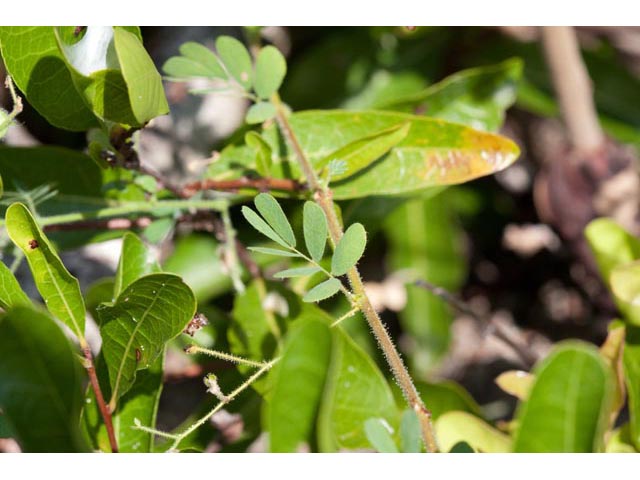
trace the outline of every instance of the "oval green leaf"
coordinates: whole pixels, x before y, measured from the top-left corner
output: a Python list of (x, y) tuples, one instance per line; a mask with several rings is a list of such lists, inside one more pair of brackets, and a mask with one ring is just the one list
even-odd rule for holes
[(334, 329), (331, 360), (317, 426), (319, 447), (321, 452), (334, 452), (340, 450), (370, 449), (370, 444), (365, 434), (364, 425), (369, 418), (383, 418), (395, 432), (399, 424), (399, 414), (389, 384), (371, 358), (340, 329)]
[(338, 279), (334, 278), (330, 278), (314, 287), (303, 296), (303, 301), (309, 303), (318, 302), (326, 299), (331, 297), (337, 293), (340, 289), (341, 283)]
[(267, 99), (279, 89), (286, 74), (286, 61), (284, 57), (277, 48), (270, 46), (266, 46), (260, 50), (256, 60), (254, 79), (254, 89), (258, 96), (263, 99)]
[(269, 430), (269, 443), (271, 452), (295, 452), (304, 443), (310, 444), (316, 417), (321, 400), (331, 349), (331, 333), (329, 329), (327, 316), (316, 308), (309, 306), (294, 324), (286, 336), (280, 359), (270, 374), (268, 379), (270, 398), (266, 408)]
[(139, 38), (134, 34), (121, 27), (114, 27), (114, 43), (120, 66), (127, 87), (129, 99), (133, 113), (139, 125), (143, 125), (155, 117), (166, 114), (169, 110), (162, 83), (161, 77)]
[(219, 36), (216, 41), (216, 47), (218, 54), (226, 69), (231, 75), (245, 90), (249, 90), (252, 85), (252, 66), (251, 57), (245, 46), (235, 38), (227, 36)]
[(68, 326), (79, 339), (84, 339), (85, 314), (85, 307), (78, 280), (68, 272), (55, 250), (53, 246), (44, 234), (27, 208), (22, 203), (14, 203), (6, 211), (6, 226), (9, 237), (24, 254), (28, 262), (37, 288), (45, 302), (49, 312)]
[(165, 63), (162, 68), (165, 73), (175, 79), (184, 79), (201, 77), (206, 78), (213, 78), (225, 79), (228, 78), (217, 57), (213, 52), (203, 45), (195, 42), (186, 42), (180, 46), (179, 50), (182, 56), (171, 57)]
[(295, 247), (296, 243), (296, 239), (290, 224), (282, 208), (277, 201), (272, 195), (265, 193), (261, 193), (254, 198), (254, 203), (259, 212), (262, 216), (273, 229), (286, 243), (292, 247)]
[(245, 119), (248, 124), (257, 124), (262, 123), (276, 116), (276, 109), (274, 105), (270, 103), (266, 102), (260, 102), (251, 106), (248, 110), (246, 114)]
[(154, 255), (139, 237), (133, 233), (127, 232), (123, 238), (122, 251), (116, 273), (113, 297), (117, 298), (121, 292), (137, 279), (148, 274), (160, 272), (161, 270)]
[(8, 267), (4, 263), (0, 262), (0, 308), (7, 310), (20, 305), (27, 306), (31, 305), (31, 301), (22, 289), (14, 275)]
[(0, 317), (0, 405), (23, 451), (28, 452), (84, 452), (89, 451), (79, 430), (79, 418), (83, 403), (84, 374), (68, 339), (52, 318), (41, 312), (25, 307), (18, 307)]
[(348, 228), (336, 246), (332, 259), (331, 268), (331, 274), (338, 276), (346, 274), (352, 267), (354, 267), (364, 252), (366, 245), (366, 232), (363, 226), (359, 223), (355, 223)]
[[(410, 193), (438, 186), (462, 183), (503, 170), (514, 162), (520, 153), (517, 145), (509, 139), (493, 134), (480, 132), (458, 124), (449, 123), (442, 120), (390, 112), (373, 111), (353, 112), (335, 111), (310, 111), (292, 114), (288, 119), (302, 149), (314, 168), (331, 153), (357, 140), (408, 122), (410, 127), (406, 137), (381, 158), (354, 175), (330, 184), (335, 199), (359, 198), (374, 195), (396, 195)], [(208, 174), (209, 178), (228, 178), (230, 170), (239, 177), (255, 169), (256, 151), (246, 146), (229, 146), (222, 152), (219, 160), (209, 168)], [(270, 145), (274, 153), (273, 164), (271, 170), (273, 177), (300, 179), (302, 176), (294, 153), (286, 143), (281, 141), (276, 125), (265, 128), (262, 136)]]
[(587, 453), (600, 451), (603, 445), (603, 431), (609, 419), (609, 408), (613, 387), (611, 370), (593, 345), (575, 341), (570, 341), (558, 346), (553, 353), (536, 368), (534, 372), (536, 379), (531, 389), (528, 400), (521, 405), (517, 414), (518, 428), (514, 440), (514, 452), (544, 453), (559, 452)]
[(376, 418), (372, 418), (365, 421), (364, 427), (366, 436), (371, 445), (380, 453), (398, 453), (397, 447), (391, 435), (394, 432), (390, 432), (384, 419)]
[(293, 278), (305, 276), (310, 276), (322, 270), (316, 266), (308, 266), (306, 267), (301, 267), (289, 269), (278, 272), (274, 274), (274, 278), (280, 278), (278, 279), (289, 278)]
[(305, 242), (309, 254), (314, 261), (319, 262), (322, 260), (326, 244), (328, 232), (327, 220), (322, 208), (312, 201), (307, 201), (304, 206), (303, 213), (303, 230)]
[(612, 269), (609, 278), (610, 287), (618, 304), (627, 320), (634, 325), (640, 325), (640, 261), (636, 261), (626, 264), (620, 265)]
[(195, 314), (196, 301), (192, 291), (178, 276), (164, 273), (157, 273), (145, 276), (135, 281), (122, 291), (113, 305), (103, 304), (97, 308), (102, 339), (102, 352), (107, 366), (112, 394), (110, 403), (113, 407), (118, 399), (127, 392), (134, 382), (137, 370), (147, 369), (164, 350), (166, 343), (180, 334)]
[(628, 394), (629, 424), (629, 433), (630, 441), (640, 452), (640, 351), (640, 327), (632, 326), (626, 328), (626, 335), (623, 353), (624, 376)]

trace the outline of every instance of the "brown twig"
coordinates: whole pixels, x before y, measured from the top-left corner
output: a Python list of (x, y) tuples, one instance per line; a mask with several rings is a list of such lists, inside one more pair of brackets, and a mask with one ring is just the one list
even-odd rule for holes
[(118, 453), (118, 447), (113, 426), (111, 412), (106, 404), (99, 384), (95, 370), (92, 353), (88, 346), (83, 346), (82, 349), (83, 354), (86, 361), (85, 365), (90, 381), (91, 387), (94, 392), (98, 406), (104, 421), (108, 436), (112, 452), (113, 453)]
[(242, 177), (234, 180), (206, 180), (190, 183), (184, 186), (181, 193), (187, 198), (192, 196), (199, 191), (207, 190), (230, 191), (236, 191), (243, 188), (250, 188), (262, 191), (268, 191), (275, 190), (296, 192), (304, 189), (304, 185), (295, 180), (272, 178), (261, 178), (253, 179), (246, 177)]
[(553, 84), (572, 145), (575, 149), (587, 152), (592, 152), (602, 147), (605, 142), (605, 136), (599, 122), (593, 98), (591, 81), (581, 56), (579, 44), (573, 27), (542, 27), (542, 41)]
[(429, 291), (442, 299), (463, 314), (470, 316), (483, 326), (486, 334), (492, 334), (512, 349), (525, 365), (532, 366), (539, 359), (529, 352), (525, 345), (513, 338), (510, 332), (501, 324), (495, 322), (489, 317), (478, 313), (469, 305), (445, 289), (422, 279), (414, 281), (414, 285)]

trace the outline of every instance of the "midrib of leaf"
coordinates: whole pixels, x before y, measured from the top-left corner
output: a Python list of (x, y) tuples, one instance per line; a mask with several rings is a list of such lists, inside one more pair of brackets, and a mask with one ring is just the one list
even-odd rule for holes
[(159, 297), (162, 290), (167, 286), (163, 284), (159, 288), (156, 295), (152, 300), (148, 307), (145, 310), (140, 319), (136, 324), (132, 333), (126, 345), (117, 374), (111, 401), (109, 402), (115, 404), (117, 401), (117, 395), (119, 388), (119, 384), (122, 376), (122, 372), (132, 343), (138, 331), (147, 318), (149, 312), (153, 307)]
[(80, 329), (73, 312), (61, 290), (53, 273), (49, 264), (45, 258), (44, 262), (52, 282), (66, 309), (72, 321), (75, 328), (76, 332), (75, 332), (79, 339), (81, 343), (84, 343), (84, 333)]
[(570, 369), (571, 374), (568, 391), (565, 397), (567, 400), (565, 403), (567, 413), (565, 419), (565, 428), (569, 433), (565, 438), (564, 451), (573, 451), (574, 449), (573, 445), (575, 438), (575, 431), (574, 433), (577, 415), (577, 395), (580, 389), (580, 378), (584, 365), (584, 358), (579, 356), (574, 363), (574, 368)]

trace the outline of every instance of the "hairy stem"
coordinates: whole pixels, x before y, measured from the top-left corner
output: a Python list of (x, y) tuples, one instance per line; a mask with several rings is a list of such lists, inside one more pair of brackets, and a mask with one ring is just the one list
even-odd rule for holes
[(98, 407), (103, 418), (112, 452), (117, 454), (118, 450), (117, 441), (115, 435), (112, 419), (111, 412), (106, 404), (98, 381), (91, 351), (86, 342), (80, 342), (83, 343), (82, 350), (85, 360), (85, 366), (90, 380), (90, 384), (95, 396)]
[(264, 366), (267, 362), (258, 362), (248, 359), (234, 355), (219, 351), (208, 349), (195, 345), (191, 345), (185, 348), (185, 353), (190, 354), (198, 354), (198, 353), (207, 355), (223, 360), (234, 363), (246, 365), (260, 368)]
[[(416, 412), (420, 421), (422, 438), (428, 452), (437, 452), (437, 444), (431, 420), (431, 414), (420, 398), (409, 373), (389, 334), (366, 294), (358, 269), (354, 266), (347, 274), (350, 283), (358, 306), (366, 318), (382, 351), (391, 369), (393, 375), (410, 407)], [(337, 245), (344, 233), (335, 210), (330, 190), (323, 188), (316, 175), (311, 164), (306, 157), (289, 123), (284, 109), (279, 97), (276, 93), (272, 98), (272, 102), (277, 108), (276, 120), (286, 140), (293, 149), (310, 189), (314, 194), (314, 199), (323, 210), (327, 218), (330, 236), (333, 246)]]

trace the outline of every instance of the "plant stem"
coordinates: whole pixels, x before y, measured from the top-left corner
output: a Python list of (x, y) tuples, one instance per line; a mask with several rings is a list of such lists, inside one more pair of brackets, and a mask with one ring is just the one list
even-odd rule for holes
[(204, 180), (191, 183), (184, 186), (182, 190), (182, 196), (189, 197), (202, 190), (235, 191), (243, 188), (247, 188), (262, 191), (278, 190), (283, 191), (290, 191), (294, 192), (303, 190), (304, 186), (296, 181), (288, 179), (266, 178), (251, 179), (246, 177), (242, 177), (234, 180)]
[(231, 362), (260, 368), (265, 366), (266, 362), (258, 362), (223, 352), (208, 349), (195, 345), (191, 345), (185, 348), (185, 353), (190, 354), (195, 354), (199, 353), (207, 355), (227, 361)]
[[(354, 265), (347, 274), (358, 306), (366, 318), (399, 386), (408, 404), (417, 413), (420, 423), (422, 436), (427, 452), (436, 452), (438, 448), (431, 420), (431, 414), (425, 406), (416, 389), (409, 373), (401, 357), (381, 320), (367, 296), (358, 269)], [(306, 157), (288, 121), (285, 111), (278, 95), (274, 94), (272, 101), (276, 108), (276, 119), (285, 138), (293, 149), (310, 189), (314, 194), (314, 199), (322, 209), (327, 217), (330, 236), (334, 249), (343, 235), (343, 230), (335, 210), (330, 190), (323, 188), (318, 179), (312, 166)]]
[(220, 402), (211, 410), (188, 428), (181, 433), (175, 436), (174, 442), (169, 450), (175, 450), (183, 439), (185, 438), (202, 425), (215, 414), (252, 384), (254, 381), (271, 368), (280, 358), (276, 358), (265, 364), (243, 383), (227, 396), (225, 400)]
[(245, 291), (245, 287), (242, 281), (242, 269), (239, 260), (236, 247), (236, 232), (231, 221), (228, 207), (221, 210), (221, 216), (223, 221), (224, 235), (224, 245), (226, 265), (235, 291), (239, 294), (241, 294)]
[[(139, 213), (152, 213), (157, 210), (163, 209), (172, 210), (202, 209), (221, 210), (227, 206), (227, 201), (223, 200), (161, 200), (153, 202), (129, 202), (115, 206), (108, 206), (94, 211), (64, 214), (45, 217), (41, 217), (38, 219), (40, 226), (45, 227), (53, 225), (103, 219), (122, 216)], [(0, 220), (0, 227), (4, 226), (4, 220)]]
[(84, 344), (81, 346), (85, 361), (85, 365), (90, 381), (91, 388), (94, 392), (97, 403), (105, 424), (112, 452), (113, 453), (118, 453), (118, 447), (113, 425), (111, 413), (105, 402), (97, 377), (95, 370), (92, 353), (88, 345), (83, 341), (80, 342)]

